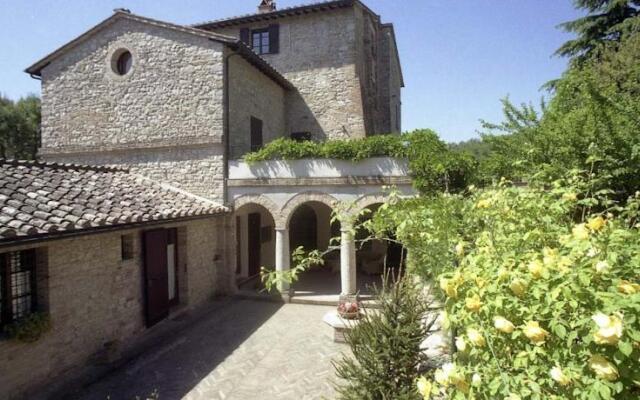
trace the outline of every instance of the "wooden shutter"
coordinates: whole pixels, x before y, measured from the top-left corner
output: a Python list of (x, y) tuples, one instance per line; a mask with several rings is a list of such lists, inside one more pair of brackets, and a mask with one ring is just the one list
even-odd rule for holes
[(255, 151), (260, 150), (263, 146), (263, 136), (262, 132), (263, 128), (263, 122), (259, 119), (251, 116), (251, 132), (250, 143), (251, 151)]
[(269, 47), (270, 45), (269, 53), (274, 54), (280, 53), (279, 52), (279, 25), (277, 24), (272, 24), (274, 25), (270, 25), (268, 29), (269, 33)]
[(244, 28), (240, 29), (240, 40), (248, 46), (251, 47), (251, 40), (250, 35), (251, 37), (251, 32), (249, 28)]

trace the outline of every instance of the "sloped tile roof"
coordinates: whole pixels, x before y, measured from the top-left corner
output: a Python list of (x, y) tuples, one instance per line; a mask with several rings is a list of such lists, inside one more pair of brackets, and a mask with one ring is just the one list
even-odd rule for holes
[(77, 165), (33, 162), (0, 159), (0, 241), (20, 240), (29, 237), (142, 223), (193, 217), (204, 217), (226, 212), (226, 208), (216, 203), (169, 186), (158, 183), (123, 169), (108, 167), (94, 167)]
[[(247, 23), (286, 17), (306, 14), (312, 12), (317, 12), (331, 10), (338, 8), (350, 7), (357, 3), (364, 6), (364, 4), (356, 0), (326, 0), (318, 2), (289, 7), (268, 12), (261, 13), (261, 12), (236, 16), (198, 23), (191, 26), (200, 29), (211, 29), (220, 28)], [(365, 9), (369, 10), (365, 5)]]

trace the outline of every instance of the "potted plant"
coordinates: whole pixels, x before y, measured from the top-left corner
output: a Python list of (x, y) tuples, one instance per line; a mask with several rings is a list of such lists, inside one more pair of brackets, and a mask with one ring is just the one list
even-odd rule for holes
[(354, 296), (352, 297), (341, 298), (337, 309), (338, 313), (341, 318), (351, 320), (360, 318), (360, 306), (357, 297)]

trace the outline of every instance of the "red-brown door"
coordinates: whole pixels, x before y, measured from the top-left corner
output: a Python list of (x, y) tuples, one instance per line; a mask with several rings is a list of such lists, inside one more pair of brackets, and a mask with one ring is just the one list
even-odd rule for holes
[(145, 293), (146, 300), (145, 305), (146, 323), (147, 327), (152, 326), (168, 316), (169, 310), (168, 273), (167, 253), (168, 235), (165, 229), (144, 232), (144, 247)]

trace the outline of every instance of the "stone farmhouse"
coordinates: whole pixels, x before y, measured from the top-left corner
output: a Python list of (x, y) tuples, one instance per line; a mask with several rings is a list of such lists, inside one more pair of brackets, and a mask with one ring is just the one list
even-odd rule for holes
[(1, 325), (10, 325), (35, 312), (48, 314), (53, 328), (33, 344), (0, 339), (0, 398), (21, 398), (52, 381), (61, 380), (109, 349), (117, 348), (124, 352), (169, 315), (198, 306), (214, 295), (236, 293), (239, 282), (258, 276), (261, 266), (281, 271), (290, 269), (290, 250), (299, 246), (327, 250), (330, 237), (341, 236), (340, 249), (328, 255), (326, 261), (340, 281), (335, 294), (354, 295), (361, 271), (376, 273), (380, 268), (380, 248), (356, 249), (350, 226), (331, 224), (331, 213), (338, 203), (350, 204), (347, 214), (374, 207), (386, 200), (385, 186), (393, 185), (406, 195), (413, 195), (404, 160), (377, 157), (359, 163), (325, 159), (245, 163), (241, 156), (279, 137), (320, 140), (363, 137), (401, 132), (401, 89), (404, 85), (394, 29), (359, 0), (335, 0), (278, 10), (273, 1), (263, 0), (254, 14), (184, 26), (139, 16), (123, 9), (26, 69), (42, 85), (42, 139), (39, 162), (2, 160), (0, 176), (0, 277)]

